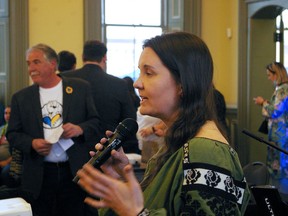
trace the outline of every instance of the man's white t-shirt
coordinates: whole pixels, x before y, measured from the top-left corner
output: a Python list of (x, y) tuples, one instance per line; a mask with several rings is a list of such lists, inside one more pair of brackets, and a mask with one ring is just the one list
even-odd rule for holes
[[(71, 139), (66, 140), (61, 138), (60, 137), (63, 131), (62, 127), (63, 123), (63, 85), (61, 80), (55, 87), (49, 88), (45, 88), (39, 87), (41, 107), (42, 111), (42, 119), (44, 134), (44, 139), (51, 142), (52, 148), (49, 154), (45, 157), (45, 161), (54, 162), (60, 162), (67, 161), (68, 157), (65, 151), (74, 143)], [(68, 148), (64, 145), (68, 142), (71, 144)]]

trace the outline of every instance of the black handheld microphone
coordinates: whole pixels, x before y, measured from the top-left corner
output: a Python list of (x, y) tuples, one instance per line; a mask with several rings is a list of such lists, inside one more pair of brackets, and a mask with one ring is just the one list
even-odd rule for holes
[[(133, 135), (138, 131), (138, 125), (136, 121), (134, 119), (130, 118), (126, 118), (126, 119), (119, 123), (119, 124), (116, 128), (113, 134), (107, 141), (103, 146), (103, 148), (101, 151), (97, 151), (95, 155), (86, 163), (92, 164), (95, 168), (99, 169), (101, 165), (105, 163), (111, 155), (111, 151), (114, 149), (116, 150), (120, 148), (121, 147), (121, 143), (126, 140)], [(75, 176), (73, 180), (76, 184), (79, 180), (79, 176)]]

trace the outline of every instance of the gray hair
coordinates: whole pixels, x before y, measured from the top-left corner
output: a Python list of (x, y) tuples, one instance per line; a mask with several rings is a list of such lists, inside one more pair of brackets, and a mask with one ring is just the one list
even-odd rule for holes
[(57, 68), (58, 67), (59, 61), (58, 55), (57, 55), (56, 51), (49, 46), (45, 44), (40, 43), (38, 44), (33, 46), (26, 51), (26, 56), (31, 52), (35, 50), (38, 50), (43, 52), (44, 54), (44, 58), (48, 61), (50, 62), (52, 60), (56, 60), (57, 64)]

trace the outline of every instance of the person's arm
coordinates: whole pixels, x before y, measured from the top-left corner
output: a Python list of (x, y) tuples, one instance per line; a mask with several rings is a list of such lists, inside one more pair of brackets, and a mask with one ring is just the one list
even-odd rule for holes
[(285, 88), (281, 88), (275, 91), (275, 95), (271, 98), (273, 98), (273, 101), (269, 102), (270, 101), (265, 100), (262, 105), (262, 114), (267, 117), (272, 118), (273, 113), (275, 117), (281, 114), (282, 113), (277, 113), (278, 111), (281, 112), (281, 103), (287, 98), (288, 94), (287, 90)]
[(138, 132), (142, 138), (145, 138), (153, 134), (157, 135), (155, 136), (163, 137), (165, 134), (166, 130), (166, 126), (164, 122), (160, 121), (161, 122), (156, 123), (151, 126), (143, 128)]
[[(116, 179), (121, 179), (122, 170), (123, 170), (125, 166), (129, 164), (129, 160), (125, 153), (124, 152), (122, 147), (120, 147), (117, 151), (112, 149), (111, 156), (101, 167), (101, 170), (106, 174)], [(99, 152), (103, 150), (104, 146), (108, 139), (106, 138), (102, 138), (99, 144), (98, 142), (95, 146), (96, 151), (100, 151)], [(107, 137), (111, 137), (113, 134), (113, 132), (111, 131), (106, 131), (106, 135)], [(94, 152), (90, 152), (90, 156), (93, 157), (96, 153)]]
[[(33, 137), (28, 134), (24, 132), (24, 125), (22, 124), (31, 124), (31, 122), (23, 122), (22, 120), (21, 113), (21, 107), (19, 101), (18, 103), (18, 99), (19, 97), (14, 96), (12, 97), (11, 104), (11, 112), (8, 126), (6, 136), (8, 141), (11, 148), (15, 148), (21, 151), (25, 154), (30, 154), (31, 150), (33, 149), (32, 147), (32, 143)], [(23, 106), (22, 109), (23, 111)]]
[(143, 195), (139, 184), (134, 174), (132, 166), (130, 164), (124, 167), (122, 171), (122, 176), (125, 181), (118, 180), (106, 175), (89, 164), (85, 164), (81, 170), (76, 174), (81, 178), (78, 182), (79, 185), (92, 196), (101, 198), (100, 200), (89, 197), (85, 198), (85, 202), (93, 207), (98, 208), (109, 208), (114, 210), (118, 215), (129, 216), (133, 216), (137, 215), (141, 212), (144, 207)]
[(0, 161), (0, 167), (2, 168), (8, 165), (8, 163), (9, 165), (12, 159), (11, 155), (8, 159)]
[(155, 130), (154, 126), (151, 126), (143, 128), (139, 131), (139, 133), (141, 137), (141, 138), (145, 138), (151, 135), (152, 134), (154, 134)]
[(258, 97), (253, 98), (255, 104), (261, 106), (263, 106), (263, 103), (266, 101), (267, 103), (267, 100), (266, 100), (262, 97), (260, 96), (256, 96)]
[(275, 108), (274, 111), (271, 116), (272, 119), (277, 118), (284, 114), (285, 113), (287, 113), (288, 111), (288, 96), (280, 102), (278, 104)]
[(63, 130), (63, 132), (62, 137), (66, 139), (67, 139), (80, 136), (83, 135), (84, 131), (83, 130), (80, 126), (70, 123), (67, 123), (62, 126)]
[[(32, 154), (35, 156), (38, 154), (44, 156), (49, 154), (52, 145), (48, 141), (43, 139), (38, 132), (38, 137), (36, 138), (29, 134), (35, 132), (37, 127), (34, 127), (34, 131), (29, 125), (35, 123), (34, 116), (29, 116), (30, 113), (22, 110), (32, 109), (30, 108), (29, 100), (24, 104), (18, 100), (23, 100), (22, 95), (12, 96), (11, 107), (11, 113), (7, 130), (6, 136), (8, 141), (11, 148), (15, 148), (19, 150), (25, 154)], [(31, 123), (31, 119), (33, 119), (33, 123)]]
[(160, 137), (166, 136), (165, 135), (167, 128), (167, 127), (163, 121), (160, 121), (160, 122), (154, 125), (153, 124), (153, 128), (154, 134)]
[[(90, 164), (85, 164), (82, 169), (77, 172), (79, 179), (78, 183), (88, 194), (101, 199), (94, 199), (88, 196), (85, 200), (86, 203), (96, 208), (108, 208), (113, 210), (119, 215), (137, 215), (144, 209), (144, 203), (142, 191), (140, 185), (133, 172), (133, 168), (124, 152), (122, 148), (116, 150), (112, 150), (110, 158), (101, 167), (102, 172), (95, 168)], [(102, 151), (104, 143), (108, 140), (103, 137), (97, 145), (96, 143), (96, 151)], [(108, 137), (112, 136), (113, 132), (111, 131), (106, 131), (107, 138)], [(91, 157), (95, 154), (91, 152)]]
[[(189, 156), (184, 156), (185, 163), (183, 163), (184, 179), (181, 190), (182, 194), (181, 205), (181, 212), (184, 216), (187, 212), (192, 212), (196, 215), (243, 215), (247, 206), (250, 195), (248, 186), (244, 177), (242, 168), (238, 158), (237, 153), (226, 144), (204, 138), (197, 139), (192, 139), (184, 149)], [(208, 138), (213, 134), (205, 133), (205, 132), (200, 136)]]

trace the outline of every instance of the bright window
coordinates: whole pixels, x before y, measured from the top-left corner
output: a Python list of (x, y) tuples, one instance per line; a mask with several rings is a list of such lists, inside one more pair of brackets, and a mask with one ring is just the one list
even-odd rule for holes
[(163, 20), (161, 20), (161, 0), (104, 0), (105, 15), (104, 16), (104, 23), (106, 35), (105, 34), (107, 49), (107, 73), (112, 74), (121, 78), (125, 76), (130, 76), (135, 80), (138, 75), (138, 61), (142, 48), (143, 41), (154, 36), (162, 33), (163, 25), (162, 26)]
[(276, 33), (280, 33), (281, 32), (281, 28), (283, 28), (283, 40), (284, 44), (283, 51), (283, 55), (281, 52), (281, 45), (279, 41), (276, 42), (276, 61), (280, 62), (281, 60), (282, 54), (283, 56), (283, 63), (287, 70), (288, 68), (288, 11), (287, 9), (283, 11), (281, 15), (279, 15), (276, 19)]
[(282, 16), (283, 21), (284, 25), (284, 37), (283, 35), (284, 43), (284, 64), (287, 70), (288, 66), (288, 11), (287, 9), (283, 11)]

